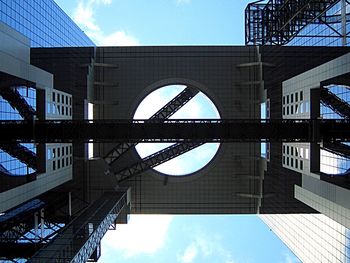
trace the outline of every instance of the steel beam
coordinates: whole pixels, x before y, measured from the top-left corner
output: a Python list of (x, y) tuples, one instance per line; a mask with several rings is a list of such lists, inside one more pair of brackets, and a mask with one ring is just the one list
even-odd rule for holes
[(340, 142), (334, 142), (330, 143), (328, 142), (324, 142), (322, 148), (326, 149), (328, 151), (333, 153), (344, 157), (349, 159), (350, 157), (350, 146), (342, 143)]
[(18, 143), (0, 143), (0, 149), (7, 153), (13, 157), (26, 164), (30, 167), (35, 170), (37, 170), (37, 162), (38, 162), (36, 154), (27, 148)]
[(345, 101), (340, 98), (334, 94), (326, 88), (321, 88), (320, 97), (321, 103), (326, 106), (330, 108), (339, 115), (347, 119), (350, 119), (350, 105)]
[(26, 120), (33, 120), (35, 116), (35, 111), (26, 101), (15, 88), (11, 87), (7, 87), (9, 88), (0, 88), (0, 94), (11, 106), (12, 107), (16, 109), (22, 117)]
[(108, 229), (110, 225), (114, 222), (125, 205), (127, 205), (127, 192), (115, 192), (113, 193), (105, 193), (97, 200), (65, 227), (53, 241), (41, 249), (31, 258), (31, 262), (87, 262), (93, 253), (99, 245), (102, 238)]
[(270, 141), (282, 141), (286, 142), (291, 141), (308, 142), (331, 141), (335, 140), (342, 141), (350, 141), (350, 120), (324, 120), (272, 119), (261, 122), (261, 120), (169, 120), (163, 123), (159, 121), (136, 120), (132, 121), (122, 120), (104, 120), (91, 122), (82, 120), (40, 121), (31, 122), (21, 121), (0, 121), (0, 142), (12, 142), (16, 141), (27, 142), (70, 142), (74, 141), (87, 142), (91, 140), (95, 142), (130, 142), (134, 143), (142, 140), (145, 142), (230, 142), (251, 141), (260, 142), (261, 140)]
[(274, 0), (270, 0), (265, 3), (259, 3), (262, 1), (257, 1), (247, 5), (245, 12), (246, 30), (245, 39), (246, 45), (272, 45), (270, 44), (282, 45), (286, 44), (294, 38), (303, 28), (312, 23), (325, 23), (322, 18), (326, 16), (326, 12), (332, 7), (340, 1), (338, 0)]
[[(198, 94), (199, 90), (195, 88), (187, 86), (184, 90), (175, 97), (153, 115), (150, 118), (150, 120), (163, 120), (167, 119), (179, 110), (197, 94)], [(137, 144), (138, 143), (120, 143), (111, 150), (108, 153), (104, 158), (104, 159), (108, 165), (112, 165), (121, 155)]]
[(115, 175), (119, 183), (124, 181), (130, 178), (147, 170), (157, 166), (193, 149), (203, 144), (203, 142), (194, 142), (192, 143), (178, 143), (170, 146), (142, 159), (141, 161), (135, 163), (129, 167), (114, 172)]

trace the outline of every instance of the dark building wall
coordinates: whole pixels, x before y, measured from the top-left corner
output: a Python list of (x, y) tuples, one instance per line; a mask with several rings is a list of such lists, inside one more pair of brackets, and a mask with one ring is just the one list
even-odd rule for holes
[[(96, 116), (101, 119), (131, 119), (136, 108), (143, 98), (152, 91), (166, 84), (187, 84), (196, 86), (214, 101), (220, 112), (222, 118), (238, 118), (251, 119), (259, 117), (257, 98), (258, 91), (256, 85), (246, 85), (250, 80), (254, 81), (256, 77), (256, 69), (237, 67), (243, 63), (256, 62), (256, 47), (204, 47), (137, 47), (121, 48), (115, 47), (97, 48), (97, 62), (112, 65), (117, 65), (119, 68), (100, 67), (95, 73), (97, 82), (103, 82), (107, 85), (95, 87), (95, 100), (109, 102), (119, 102), (112, 105), (108, 103), (97, 107)], [(248, 175), (253, 175), (258, 172), (256, 157), (259, 147), (253, 143), (228, 143), (222, 145), (213, 161), (205, 168), (193, 175), (180, 178), (170, 177), (166, 184), (163, 176), (152, 170), (130, 179), (125, 185), (132, 185), (132, 213), (139, 213), (256, 213), (257, 199), (239, 196), (238, 193), (255, 193), (259, 190), (256, 181), (248, 179)], [(105, 188), (111, 183), (102, 177), (94, 176), (103, 166), (95, 161), (91, 167), (90, 180), (95, 192)], [(100, 146), (98, 155), (105, 155), (114, 144), (105, 144)], [(138, 156), (133, 150), (126, 159), (138, 160)]]
[[(138, 105), (151, 91), (168, 84), (186, 84), (196, 86), (212, 99), (218, 108), (222, 118), (253, 119), (259, 118), (259, 87), (256, 83), (259, 78), (257, 66), (241, 66), (247, 63), (257, 62), (257, 47), (201, 47), (111, 47), (97, 48), (95, 60), (100, 65), (95, 67), (94, 78), (94, 87), (91, 93), (87, 87), (88, 71), (86, 64), (91, 63), (94, 52), (92, 48), (54, 49), (33, 49), (31, 63), (55, 74), (55, 88), (72, 94), (74, 103), (73, 119), (84, 119), (84, 100), (88, 99), (88, 94), (94, 94), (89, 100), (101, 102), (95, 105), (94, 117), (98, 119), (131, 119)], [(257, 213), (258, 198), (246, 196), (259, 194), (258, 181), (251, 178), (260, 174), (258, 159), (260, 145), (252, 143), (224, 143), (211, 163), (203, 169), (191, 176), (179, 177), (170, 177), (166, 181), (164, 176), (152, 170), (148, 171), (129, 180), (121, 186), (132, 186), (132, 213)], [(275, 67), (264, 67), (263, 76), (268, 96), (271, 100), (271, 118), (281, 118), (281, 93), (282, 81), (342, 54), (344, 49), (328, 48), (265, 47), (261, 49), (262, 62), (272, 63)], [(294, 199), (294, 184), (301, 185), (301, 176), (281, 167), (281, 143), (271, 144), (271, 161), (268, 165), (268, 172), (265, 176), (263, 186), (263, 194), (267, 194), (262, 201), (261, 213), (277, 213), (310, 212), (309, 208)], [(108, 177), (103, 173), (107, 167), (102, 160), (89, 161), (87, 166), (77, 159), (86, 156), (82, 145), (75, 145), (79, 152), (75, 152), (74, 181), (79, 182), (77, 187), (83, 187), (90, 200), (95, 199), (102, 191), (115, 188), (116, 182), (113, 176)], [(118, 165), (124, 166), (140, 159), (134, 150), (130, 150), (120, 161)], [(96, 144), (95, 156), (104, 156), (115, 144)]]

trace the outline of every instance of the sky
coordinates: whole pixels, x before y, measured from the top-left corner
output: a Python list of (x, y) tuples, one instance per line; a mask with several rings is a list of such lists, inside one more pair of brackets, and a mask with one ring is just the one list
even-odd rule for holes
[[(141, 262), (198, 263), (196, 262), (243, 263), (267, 262), (272, 263), (293, 263), (299, 261), (265, 224), (256, 215), (214, 215), (210, 216), (138, 215), (131, 215), (128, 224), (118, 226), (116, 230), (108, 231), (102, 241), (102, 255), (99, 262), (123, 262), (128, 263)], [(249, 1), (244, 0), (92, 0), (56, 0), (57, 3), (82, 29), (98, 46), (174, 45), (244, 45), (244, 9)], [(172, 92), (165, 92), (159, 101), (165, 104)], [(184, 111), (178, 114), (193, 114), (194, 105), (189, 111)], [(179, 164), (171, 164), (172, 170), (178, 169)], [(203, 110), (198, 110), (199, 114), (203, 114)], [(155, 105), (159, 108), (163, 105)]]

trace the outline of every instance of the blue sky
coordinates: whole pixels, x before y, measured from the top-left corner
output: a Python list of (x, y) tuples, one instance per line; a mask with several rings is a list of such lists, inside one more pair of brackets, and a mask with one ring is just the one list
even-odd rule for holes
[[(102, 256), (99, 262), (167, 262), (190, 263), (202, 262), (247, 263), (261, 262), (276, 263), (290, 263), (299, 262), (283, 243), (279, 240), (259, 218), (253, 215), (247, 216), (236, 215), (232, 216), (175, 216), (167, 215), (159, 216), (131, 215), (129, 224), (119, 226), (117, 230), (108, 232), (102, 242)], [(134, 45), (244, 45), (244, 9), (249, 0), (94, 0), (55, 0), (58, 4), (84, 31), (98, 45), (119, 45), (123, 46)]]

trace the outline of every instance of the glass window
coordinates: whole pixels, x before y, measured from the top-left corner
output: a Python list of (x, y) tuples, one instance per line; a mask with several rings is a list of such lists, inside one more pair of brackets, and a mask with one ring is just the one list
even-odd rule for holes
[(298, 160), (296, 158), (295, 164), (295, 168), (299, 169), (298, 168)]
[(293, 109), (293, 105), (290, 106), (291, 114), (294, 114)]
[(55, 102), (55, 99), (56, 95), (54, 91), (52, 94), (52, 101)]
[(287, 157), (286, 159), (286, 163), (289, 167), (289, 157)]
[(283, 145), (283, 153), (285, 153), (285, 145)]
[(296, 92), (295, 95), (295, 102), (298, 102), (298, 92)]
[(283, 106), (285, 103), (285, 96), (283, 96)]
[(53, 170), (56, 170), (56, 162), (57, 161), (53, 160)]
[(57, 169), (60, 169), (60, 158), (57, 162)]
[(291, 155), (294, 155), (294, 147), (291, 147)]
[(56, 158), (56, 149), (54, 148), (52, 149), (53, 157), (54, 158)]
[(300, 169), (303, 170), (303, 160), (300, 160)]
[(293, 161), (294, 163), (294, 159), (292, 158), (290, 159), (291, 163), (291, 167), (293, 167), (294, 166)]
[(287, 146), (287, 154), (289, 154), (289, 146)]
[(302, 102), (303, 98), (303, 91), (300, 91), (300, 99)]
[(290, 97), (291, 103), (293, 103), (293, 94), (290, 95), (291, 99)]
[(60, 148), (57, 148), (57, 157), (60, 157)]
[(284, 155), (282, 159), (283, 163), (284, 165), (285, 163), (285, 157)]
[(287, 104), (289, 104), (289, 94), (288, 96), (287, 94), (286, 99)]

